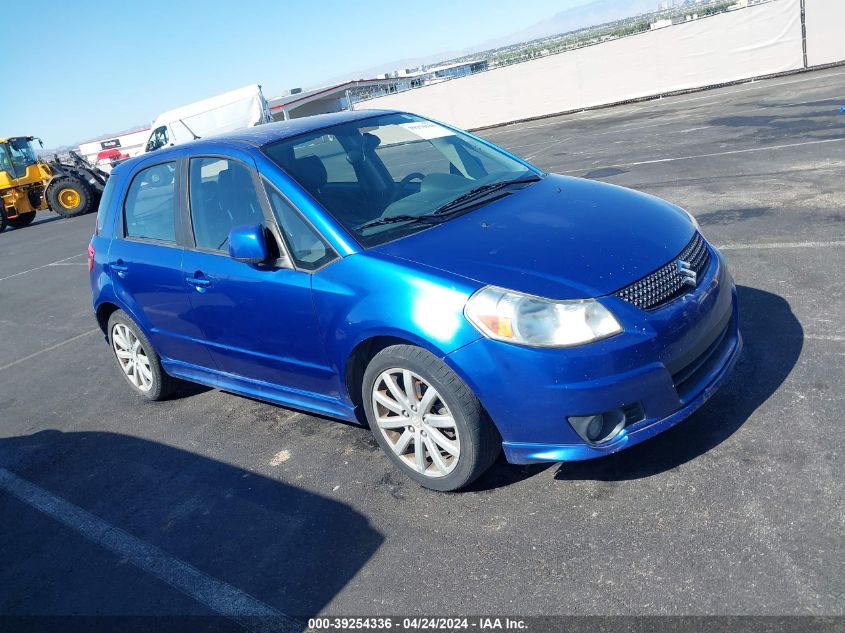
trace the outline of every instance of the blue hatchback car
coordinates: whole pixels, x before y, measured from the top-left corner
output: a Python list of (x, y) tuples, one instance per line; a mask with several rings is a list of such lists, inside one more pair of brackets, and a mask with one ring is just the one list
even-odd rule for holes
[(281, 122), (146, 154), (116, 167), (104, 193), (89, 251), (93, 307), (123, 377), (134, 390), (151, 401), (166, 397), (183, 379), (311, 412), (369, 424), (380, 446), (398, 468), (425, 487), (452, 491), (470, 483), (489, 467), (502, 449), (510, 463), (580, 460), (603, 456), (636, 444), (680, 422), (703, 404), (728, 376), (740, 351), (735, 288), (723, 258), (702, 236), (694, 219), (675, 205), (624, 188), (545, 173), (484, 140), (434, 121), (401, 112), (354, 111)]

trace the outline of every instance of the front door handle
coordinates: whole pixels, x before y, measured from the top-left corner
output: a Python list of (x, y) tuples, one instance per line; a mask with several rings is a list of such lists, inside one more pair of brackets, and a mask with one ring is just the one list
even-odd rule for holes
[(204, 292), (207, 288), (211, 286), (211, 281), (205, 277), (201, 271), (196, 271), (193, 276), (186, 277), (186, 282), (190, 285), (194, 287), (200, 293)]

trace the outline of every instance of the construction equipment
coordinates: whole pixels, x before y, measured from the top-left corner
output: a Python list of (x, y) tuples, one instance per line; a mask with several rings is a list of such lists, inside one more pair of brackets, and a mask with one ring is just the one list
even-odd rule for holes
[(38, 157), (32, 145), (35, 136), (0, 138), (0, 232), (6, 229), (7, 225), (19, 228), (26, 226), (32, 222), (37, 211), (50, 209), (63, 217), (72, 217), (89, 212), (94, 208), (104, 188), (108, 174), (88, 164), (81, 156), (71, 150), (69, 159), (60, 159), (56, 155), (52, 161), (45, 161)]

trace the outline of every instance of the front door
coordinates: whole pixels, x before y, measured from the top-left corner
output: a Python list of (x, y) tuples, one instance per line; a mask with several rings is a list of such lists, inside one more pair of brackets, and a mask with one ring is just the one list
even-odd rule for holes
[(193, 157), (189, 164), (189, 189), (190, 215), (195, 248), (185, 251), (182, 268), (194, 321), (202, 324), (209, 348), (219, 370), (226, 373), (299, 391), (328, 394), (336, 383), (335, 373), (328, 367), (311, 297), (310, 273), (301, 270), (281, 269), (235, 261), (228, 254), (228, 235), (232, 228), (240, 225), (265, 224), (268, 220), (257, 189), (259, 183), (252, 166), (235, 158)]

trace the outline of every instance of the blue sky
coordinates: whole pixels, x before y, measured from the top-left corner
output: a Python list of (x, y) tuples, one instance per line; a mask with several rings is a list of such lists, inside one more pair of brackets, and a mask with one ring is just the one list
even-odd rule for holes
[(3, 10), (6, 37), (2, 56), (7, 75), (0, 101), (0, 136), (30, 134), (42, 137), (47, 148), (74, 143), (149, 122), (162, 111), (250, 83), (260, 83), (269, 98), (288, 88), (314, 85), (336, 76), (396, 60), (458, 49), (517, 31), (567, 8), (584, 4), (586, 0), (434, 0), (420, 3), (383, 0), (345, 1), (286, 1), (246, 0), (241, 2), (162, 0), (103, 2), (45, 0), (34, 10), (31, 2), (5, 3)]

